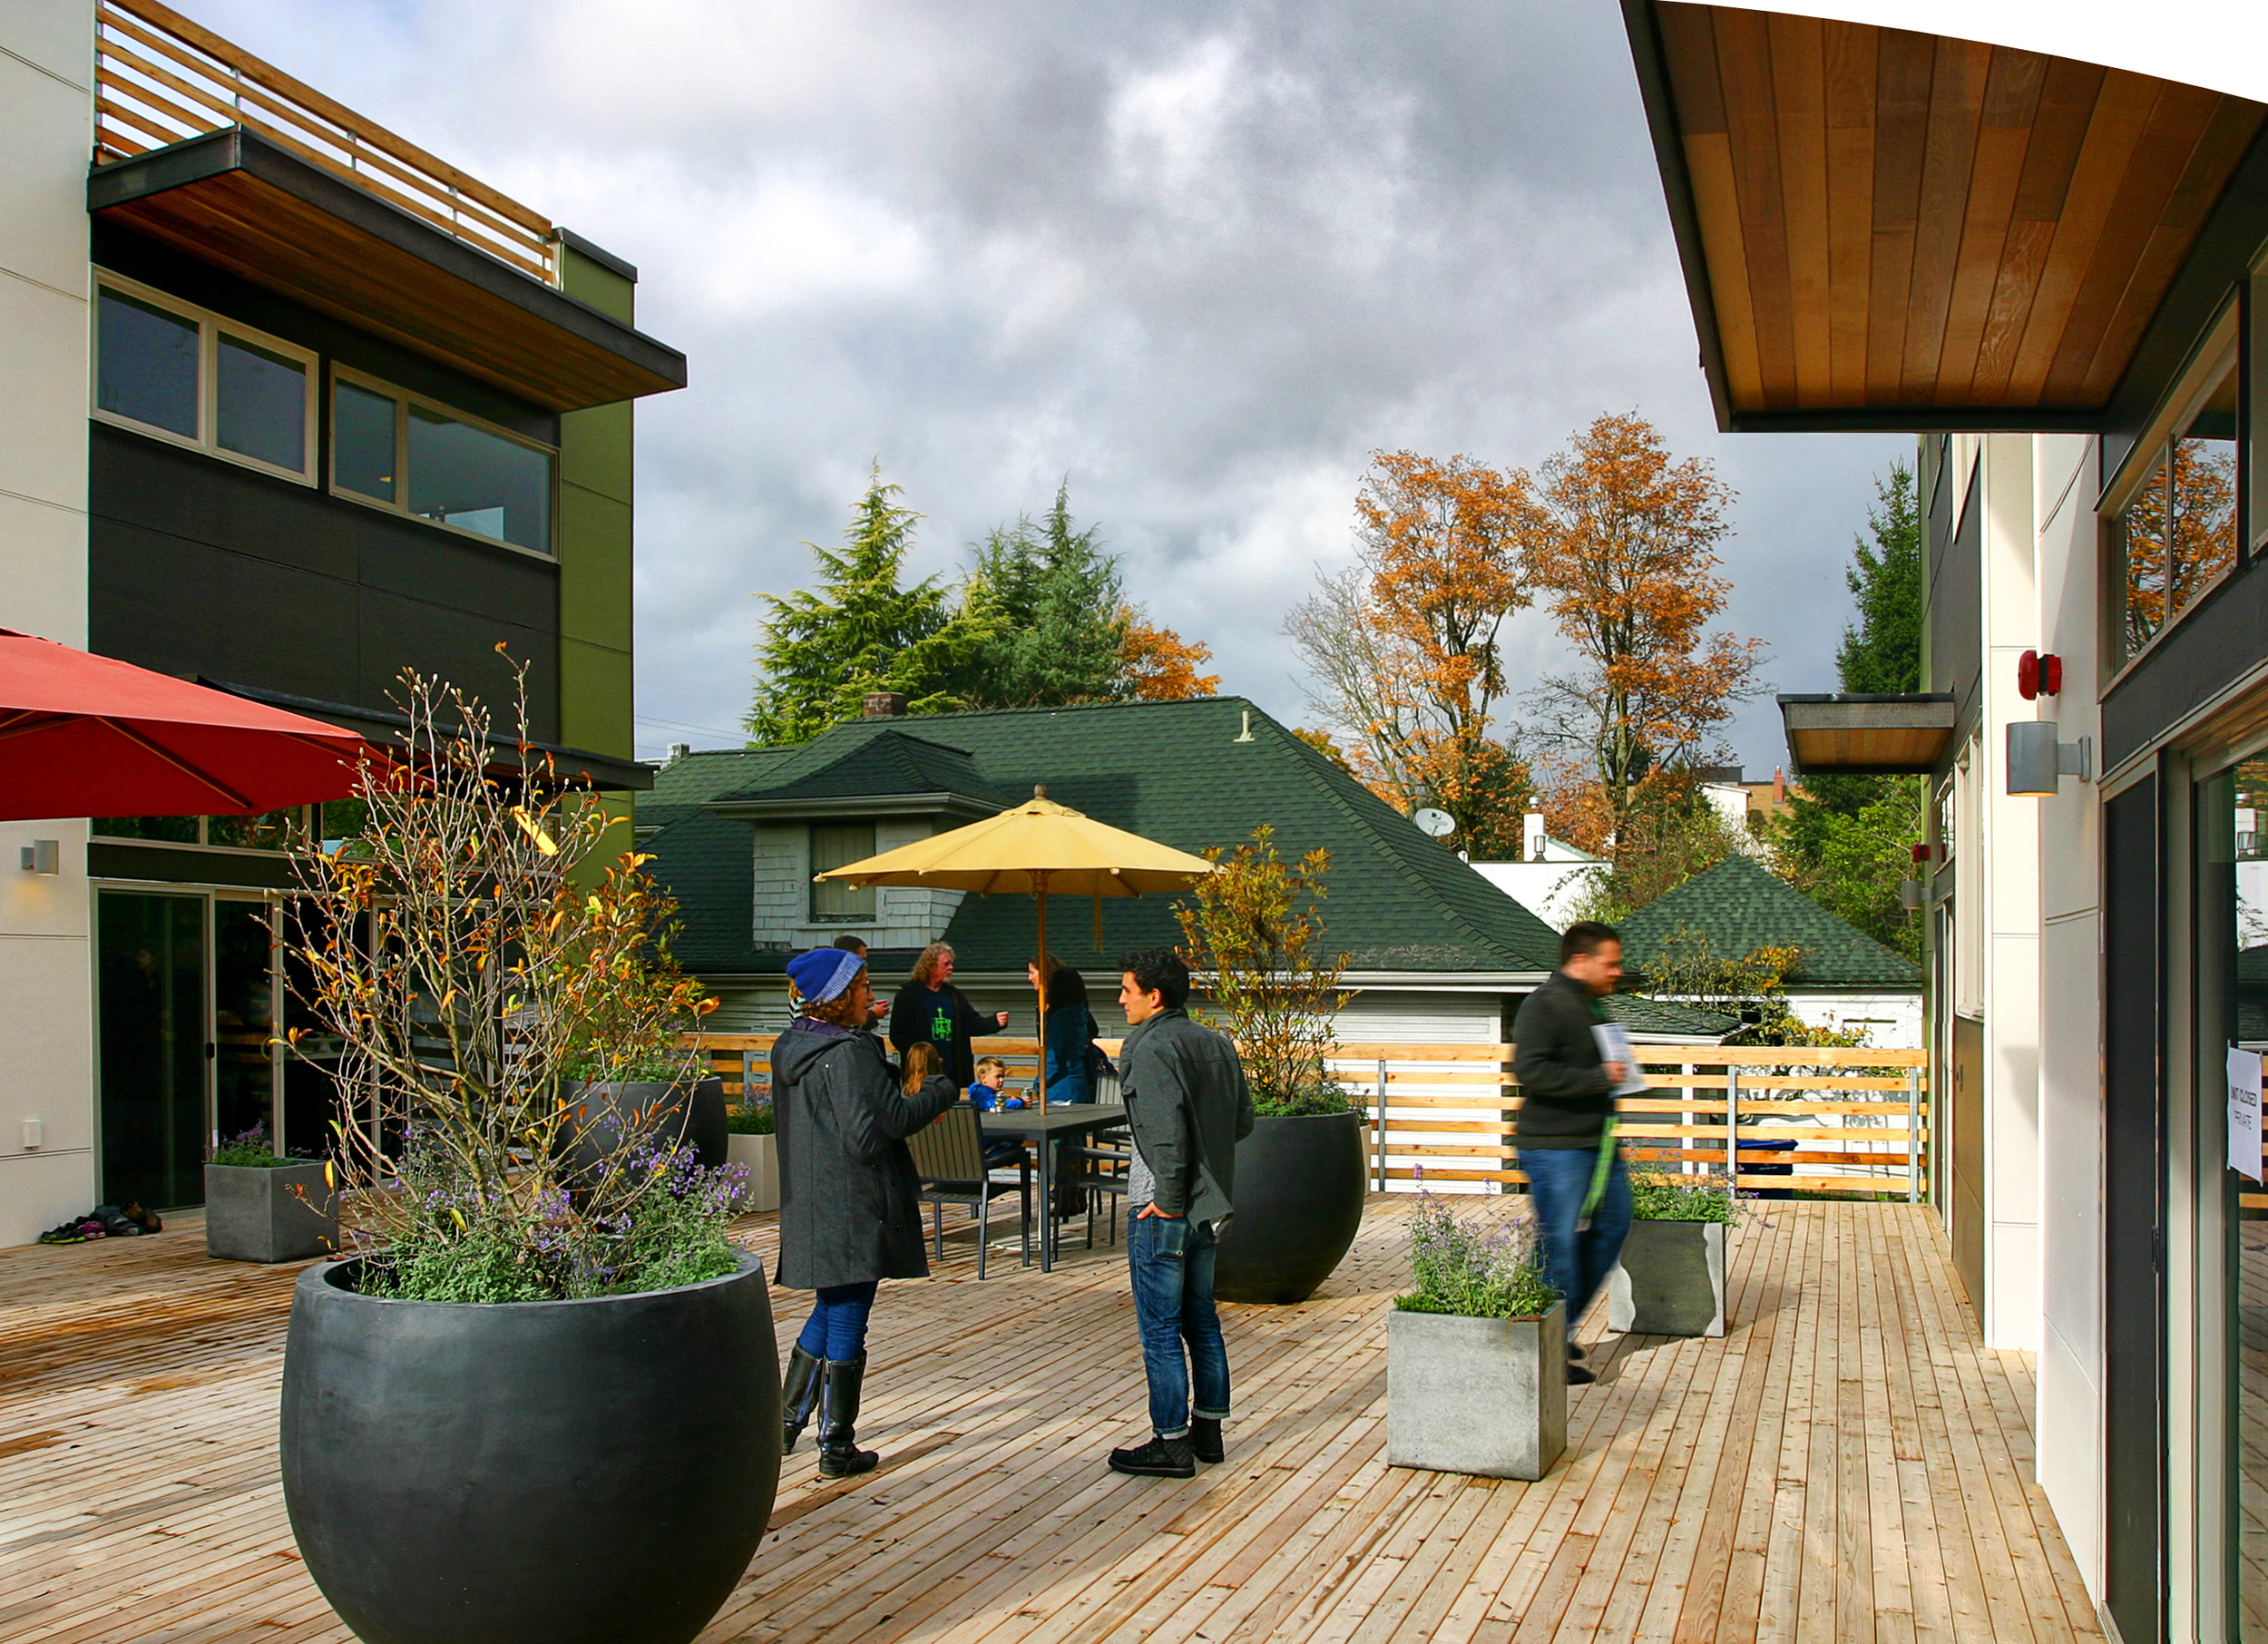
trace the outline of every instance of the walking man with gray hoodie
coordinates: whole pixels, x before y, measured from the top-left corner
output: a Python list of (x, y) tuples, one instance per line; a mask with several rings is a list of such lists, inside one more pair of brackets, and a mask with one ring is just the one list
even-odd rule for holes
[(1121, 1088), (1133, 1140), (1128, 1195), (1128, 1255), (1149, 1392), (1151, 1435), (1146, 1442), (1110, 1452), (1110, 1466), (1122, 1473), (1179, 1478), (1193, 1477), (1196, 1463), (1224, 1460), (1221, 1424), (1230, 1414), (1229, 1366), (1213, 1295), (1216, 1248), (1232, 1211), (1236, 1146), (1255, 1129), (1255, 1111), (1236, 1047), (1225, 1035), (1191, 1019), (1184, 1009), (1189, 987), (1188, 966), (1173, 950), (1158, 948), (1123, 958), (1119, 1001), (1130, 1027), (1120, 1053)]

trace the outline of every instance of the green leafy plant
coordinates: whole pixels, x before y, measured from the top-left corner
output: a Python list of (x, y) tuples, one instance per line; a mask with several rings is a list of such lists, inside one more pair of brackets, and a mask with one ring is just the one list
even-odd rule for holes
[(1256, 1111), (1264, 1117), (1344, 1112), (1351, 1103), (1329, 1072), (1328, 1059), (1336, 1042), (1333, 1021), (1351, 997), (1340, 985), (1348, 955), (1324, 956), (1318, 905), (1327, 895), (1328, 852), (1319, 847), (1294, 864), (1284, 860), (1275, 846), (1272, 826), (1261, 825), (1246, 846), (1205, 852), (1217, 870), (1196, 883), (1191, 898), (1174, 905), (1190, 968), (1209, 974), (1213, 1007), (1207, 1011), (1237, 1043), (1251, 1087)]
[(339, 1095), (329, 1166), (365, 1290), (408, 1299), (504, 1302), (614, 1294), (660, 1287), (729, 1272), (738, 1258), (723, 1232), (743, 1187), (739, 1171), (700, 1172), (690, 1150), (657, 1145), (662, 1103), (624, 1116), (568, 1099), (561, 1081), (582, 1071), (611, 1078), (651, 1069), (680, 1083), (699, 1067), (692, 1030), (714, 1004), (667, 959), (674, 908), (633, 853), (607, 862), (612, 818), (595, 798), (569, 792), (528, 736), (524, 667), (514, 670), (519, 729), (509, 752), (494, 747), (488, 709), (449, 685), (406, 671), (397, 698), (409, 720), (391, 759), (367, 759), (359, 786), (368, 811), (359, 836), (330, 849), (308, 840), (293, 852), (300, 887), (281, 915), (298, 995), (312, 1023), (286, 1035), (296, 1054), (324, 1057)]
[(728, 1111), (728, 1130), (734, 1134), (768, 1135), (776, 1133), (776, 1113), (768, 1099), (746, 1100)]
[(210, 1153), (208, 1162), (223, 1166), (259, 1168), (275, 1168), (308, 1161), (279, 1155), (275, 1151), (264, 1120), (233, 1138), (217, 1144)]
[(1635, 1219), (1646, 1220), (1683, 1220), (1732, 1223), (1739, 1213), (1730, 1192), (1721, 1179), (1675, 1175), (1654, 1170), (1633, 1170), (1629, 1176)]
[(1542, 1275), (1540, 1246), (1528, 1225), (1491, 1215), (1457, 1216), (1444, 1200), (1422, 1191), (1411, 1224), (1412, 1290), (1394, 1298), (1394, 1306), (1401, 1311), (1495, 1318), (1534, 1317), (1546, 1312), (1560, 1297)]

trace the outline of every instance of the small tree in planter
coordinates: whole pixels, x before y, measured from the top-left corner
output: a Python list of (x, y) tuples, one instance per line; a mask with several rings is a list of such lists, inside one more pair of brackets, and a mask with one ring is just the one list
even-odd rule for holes
[(204, 1171), (208, 1255), (216, 1258), (270, 1263), (306, 1258), (337, 1251), (338, 1234), (335, 1197), (322, 1161), (278, 1156), (264, 1121), (212, 1149)]
[(1216, 1295), (1232, 1302), (1295, 1303), (1307, 1299), (1336, 1267), (1358, 1232), (1365, 1192), (1360, 1118), (1329, 1069), (1336, 1014), (1351, 997), (1339, 984), (1348, 956), (1327, 954), (1319, 905), (1327, 894), (1328, 853), (1318, 847), (1294, 864), (1280, 856), (1270, 826), (1261, 825), (1246, 846), (1205, 853), (1217, 866), (1175, 909), (1190, 968), (1207, 977), (1213, 1003), (1206, 1013), (1237, 1042), (1258, 1115), (1256, 1130), (1237, 1150), (1236, 1214), (1217, 1257)]
[(1388, 1464), (1530, 1481), (1543, 1477), (1564, 1449), (1566, 1412), (1565, 1305), (1543, 1277), (1539, 1244), (1528, 1226), (1488, 1213), (1460, 1218), (1443, 1201), (1422, 1193), (1412, 1218), (1413, 1289), (1396, 1298), (1388, 1320)]
[(1655, 1171), (1631, 1172), (1634, 1220), (1617, 1265), (1608, 1277), (1609, 1328), (1630, 1334), (1720, 1336), (1725, 1332), (1725, 1235), (1738, 1212), (1731, 1192), (1720, 1179), (1677, 1176)]
[(767, 1087), (755, 1084), (744, 1069), (744, 1092), (740, 1103), (728, 1111), (728, 1153), (731, 1161), (747, 1171), (748, 1197), (746, 1208), (756, 1212), (777, 1209), (780, 1203), (775, 1111)]
[[(609, 1108), (602, 1147), (588, 1147), (598, 1115), (572, 1078), (656, 1072), (684, 1085), (699, 1054), (687, 1038), (705, 1003), (655, 944), (670, 909), (635, 856), (603, 865), (608, 819), (597, 806), (563, 795), (547, 759), (529, 743), (522, 690), (516, 758), (498, 754), (483, 706), (441, 683), (405, 674), (402, 748), (363, 773), (367, 826), (336, 849), (298, 852), (300, 889), (283, 923), (316, 1034), (334, 1054), (341, 1106), (328, 1171), (341, 1193), (354, 1259), (309, 1268), (298, 1284), (286, 1357), (281, 1449), (286, 1501), (309, 1573), (356, 1632), (412, 1644), (471, 1638), (682, 1644), (700, 1630), (738, 1581), (760, 1538), (777, 1475), (777, 1359), (762, 1268), (724, 1237), (741, 1192), (737, 1171), (703, 1171), (659, 1104)], [(606, 1556), (560, 1565), (559, 1547), (602, 1547)]]

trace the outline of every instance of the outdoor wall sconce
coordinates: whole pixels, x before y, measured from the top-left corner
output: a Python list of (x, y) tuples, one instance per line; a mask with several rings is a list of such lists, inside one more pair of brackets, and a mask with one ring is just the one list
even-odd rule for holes
[(38, 839), (22, 846), (20, 852), (21, 870), (44, 876), (54, 876), (60, 873), (60, 842), (54, 839)]
[(2054, 797), (2058, 791), (2060, 776), (2074, 775), (2085, 782), (2093, 779), (2091, 739), (2083, 738), (2071, 744), (2058, 741), (2058, 724), (2051, 720), (2009, 722), (2007, 728), (2007, 793), (2011, 797)]
[(2018, 687), (2020, 696), (2027, 700), (2035, 700), (2040, 696), (2055, 696), (2059, 694), (2062, 680), (2062, 662), (2058, 656), (2026, 650), (2019, 658), (2018, 664)]

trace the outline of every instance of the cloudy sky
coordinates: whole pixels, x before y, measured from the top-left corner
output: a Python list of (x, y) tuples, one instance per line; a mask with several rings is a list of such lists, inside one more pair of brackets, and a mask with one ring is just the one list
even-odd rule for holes
[[(1831, 689), (1833, 644), (1848, 612), (1841, 572), (1878, 472), (1911, 442), (1882, 436), (1716, 435), (1617, 8), (1609, 0), (1471, 0), (1464, 4), (1072, 4), (593, 0), (186, 0), (192, 15), (640, 266), (641, 326), (689, 355), (692, 387), (640, 407), (637, 621), (640, 752), (736, 742), (764, 592), (796, 586), (810, 563), (802, 540), (836, 538), (873, 459), (924, 517), (918, 568), (952, 575), (990, 524), (1042, 506), (1067, 476), (1076, 514), (1099, 521), (1154, 618), (1213, 645), (1223, 684), (1296, 721), (1304, 692), (1279, 622), (1321, 566), (1346, 563), (1353, 496), (1370, 450), (1400, 447), (1533, 466), (1600, 412), (1637, 408), (1738, 490), (1728, 625), (1768, 641), (1778, 690)], [(1735, 754), (1765, 771), (1784, 758), (1768, 700), (1738, 721)], [(1554, 635), (1532, 614), (1512, 625), (1513, 666), (1524, 679), (1554, 666)]]

